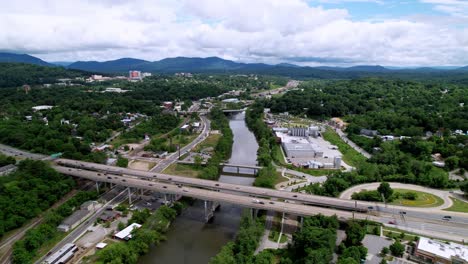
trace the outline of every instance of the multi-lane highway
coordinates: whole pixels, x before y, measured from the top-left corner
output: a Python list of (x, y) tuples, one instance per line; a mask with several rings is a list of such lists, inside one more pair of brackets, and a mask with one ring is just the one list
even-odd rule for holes
[(3, 153), (4, 155), (16, 157), (21, 158), (26, 158), (39, 160), (47, 158), (48, 156), (40, 154), (37, 154), (25, 151), (20, 150), (16, 148), (11, 147), (3, 144), (0, 144), (0, 153)]
[[(439, 219), (429, 219), (407, 213), (403, 216), (382, 211), (378, 214), (353, 212), (350, 210), (341, 210), (304, 204), (297, 202), (300, 194), (286, 192), (282, 192), (285, 198), (284, 201), (274, 201), (264, 197), (277, 197), (280, 195), (271, 195), (267, 192), (274, 191), (255, 187), (248, 187), (259, 189), (260, 195), (253, 197), (246, 195), (245, 191), (240, 193), (238, 191), (248, 186), (238, 186), (237, 191), (227, 191), (221, 190), (223, 183), (211, 182), (215, 184), (208, 189), (187, 186), (166, 181), (155, 181), (149, 178), (143, 179), (133, 177), (82, 169), (59, 166), (55, 166), (55, 169), (61, 173), (96, 181), (107, 182), (120, 185), (128, 186), (134, 188), (150, 190), (162, 193), (175, 194), (196, 198), (197, 199), (230, 203), (245, 207), (258, 209), (269, 210), (302, 216), (310, 216), (320, 213), (326, 215), (336, 215), (341, 218), (347, 218), (366, 219), (385, 223), (397, 221), (398, 227), (410, 231), (417, 231), (422, 234), (430, 236), (461, 241), (468, 238), (468, 222), (466, 217), (454, 216), (451, 222), (443, 222)], [(328, 205), (334, 207), (334, 204)], [(296, 202), (292, 201), (296, 198)]]
[(208, 189), (213, 189), (246, 194), (261, 197), (284, 199), (306, 204), (321, 206), (340, 209), (355, 209), (361, 211), (372, 211), (376, 213), (385, 213), (399, 215), (401, 211), (408, 217), (414, 217), (437, 221), (441, 220), (446, 215), (450, 215), (453, 222), (468, 224), (468, 215), (463, 213), (434, 210), (427, 212), (427, 208), (412, 208), (401, 206), (389, 206), (379, 203), (357, 201), (299, 193), (293, 193), (285, 191), (275, 190), (227, 183), (223, 183), (212, 181), (151, 172), (142, 171), (116, 167), (93, 163), (63, 159), (57, 159), (55, 163), (64, 166), (120, 175), (126, 175), (137, 178), (154, 180), (169, 183)]

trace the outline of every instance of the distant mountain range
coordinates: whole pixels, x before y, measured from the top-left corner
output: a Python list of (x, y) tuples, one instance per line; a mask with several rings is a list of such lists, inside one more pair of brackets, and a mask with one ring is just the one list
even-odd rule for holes
[(43, 66), (55, 66), (36, 57), (25, 54), (20, 54), (8, 53), (0, 52), (0, 62), (17, 63), (26, 63), (38, 65)]
[(431, 75), (438, 75), (442, 78), (444, 74), (450, 73), (453, 75), (457, 73), (468, 73), (468, 66), (455, 69), (420, 68), (404, 69), (387, 68), (379, 65), (364, 65), (349, 67), (305, 67), (287, 63), (283, 63), (275, 65), (271, 65), (260, 63), (241, 63), (223, 59), (217, 57), (197, 58), (180, 57), (168, 58), (157, 61), (149, 61), (131, 58), (125, 58), (103, 62), (93, 61), (61, 62), (57, 62), (54, 64), (46, 62), (38, 58), (25, 54), (0, 53), (0, 62), (12, 62), (27, 63), (45, 66), (61, 66), (66, 68), (86, 71), (90, 72), (111, 73), (119, 73), (124, 74), (130, 70), (137, 70), (155, 73), (171, 73), (180, 72), (203, 73), (239, 73), (246, 74), (250, 73), (261, 74), (280, 75), (301, 78), (349, 78), (371, 76), (391, 75), (404, 76), (411, 76), (416, 75), (420, 77), (425, 77)]

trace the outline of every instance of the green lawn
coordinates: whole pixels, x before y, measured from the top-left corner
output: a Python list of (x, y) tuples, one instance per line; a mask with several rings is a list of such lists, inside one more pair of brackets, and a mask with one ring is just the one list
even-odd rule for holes
[(173, 163), (175, 164), (172, 164), (163, 171), (163, 173), (169, 174), (182, 176), (186, 177), (197, 178), (201, 172), (201, 169), (194, 168), (196, 167), (192, 165)]
[[(388, 228), (385, 228), (383, 232), (383, 235), (387, 237), (404, 240), (405, 241), (414, 241), (416, 236), (414, 235), (408, 234), (405, 232), (394, 231), (390, 231), (386, 230)], [(401, 238), (401, 234), (404, 234), (403, 238), (402, 236)]]
[(211, 147), (215, 148), (218, 142), (221, 137), (221, 134), (211, 134), (201, 143), (196, 146), (194, 150), (196, 152), (206, 148)]
[(439, 197), (429, 193), (405, 189), (393, 189), (395, 193), (396, 192), (397, 192), (401, 194), (409, 192), (412, 192), (417, 194), (417, 198), (414, 200), (403, 199), (403, 198), (396, 199), (390, 204), (398, 205), (414, 207), (434, 207), (442, 205), (444, 203), (443, 199)]
[(336, 132), (331, 129), (327, 129), (323, 134), (323, 138), (328, 141), (332, 144), (338, 146), (339, 150), (343, 155), (343, 161), (349, 165), (352, 166), (356, 167), (358, 164), (366, 161), (366, 158), (350, 146), (344, 142)]
[[(199, 134), (192, 134), (186, 135), (180, 134), (173, 137), (172, 138), (172, 144), (174, 145), (178, 145), (179, 143), (181, 148), (182, 147), (188, 144), (194, 140), (198, 135)], [(171, 142), (170, 141), (169, 139), (166, 139), (166, 143), (167, 145)]]
[(454, 204), (449, 208), (443, 210), (449, 211), (460, 212), (468, 213), (468, 203), (455, 198), (450, 197), (452, 200)]
[(275, 144), (272, 149), (272, 156), (274, 160), (277, 164), (282, 166), (287, 167), (290, 165), (285, 162), (285, 161), (283, 153), (280, 146)]
[(288, 178), (286, 178), (282, 176), (281, 177), (281, 173), (277, 172), (277, 176), (274, 184), (276, 185), (277, 184), (283, 182), (288, 181)]

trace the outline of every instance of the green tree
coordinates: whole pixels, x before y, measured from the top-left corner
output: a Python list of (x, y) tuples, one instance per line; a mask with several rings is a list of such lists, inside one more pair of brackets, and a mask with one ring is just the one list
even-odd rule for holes
[(464, 182), (460, 184), (460, 190), (464, 192), (466, 196), (467, 194), (468, 196), (468, 180), (465, 180)]
[(383, 257), (384, 256), (388, 254), (389, 252), (389, 248), (387, 247), (383, 247), (380, 253)]
[(117, 164), (116, 165), (120, 167), (126, 168), (128, 165), (128, 161), (129, 163), (128, 159), (123, 157), (119, 155), (117, 160)]
[(351, 257), (346, 257), (348, 258), (340, 258), (337, 263), (338, 264), (358, 264), (361, 263), (355, 260), (355, 259)]
[(117, 229), (120, 231), (121, 230), (123, 230), (126, 226), (123, 222), (119, 222), (118, 225)]
[(233, 250), (234, 244), (233, 242), (229, 242), (229, 243), (222, 247), (220, 252), (210, 260), (209, 264), (237, 264), (234, 254)]
[(200, 169), (203, 161), (203, 158), (199, 155), (195, 155), (194, 160), (195, 167), (198, 169)]
[(387, 201), (390, 198), (393, 193), (393, 189), (391, 188), (389, 183), (387, 182), (382, 182), (379, 186), (377, 190)]
[(360, 245), (362, 240), (366, 234), (366, 230), (365, 229), (359, 222), (355, 221), (348, 221), (347, 226), (345, 231), (346, 233), (346, 238), (345, 243), (348, 247)]
[(459, 161), (460, 160), (459, 157), (455, 156), (451, 156), (445, 159), (445, 165), (448, 170), (453, 170), (458, 167)]
[(399, 242), (400, 241), (395, 241), (389, 248), (392, 254), (393, 255), (399, 257), (403, 255), (405, 249), (404, 245)]

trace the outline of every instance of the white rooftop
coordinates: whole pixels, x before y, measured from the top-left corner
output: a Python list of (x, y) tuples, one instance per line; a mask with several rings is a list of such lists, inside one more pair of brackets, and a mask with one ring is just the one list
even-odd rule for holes
[(107, 245), (107, 243), (105, 243), (101, 242), (97, 244), (96, 247), (96, 248), (101, 249), (105, 248)]
[(131, 233), (134, 229), (138, 229), (142, 226), (140, 224), (134, 223), (133, 223), (121, 231), (115, 234), (115, 237), (125, 240), (133, 238), (132, 237)]
[(452, 256), (456, 256), (468, 262), (468, 247), (463, 245), (449, 242), (448, 244), (444, 243), (424, 237), (420, 237), (418, 244), (418, 250), (422, 250), (433, 254), (448, 260), (450, 260)]
[(40, 106), (35, 106), (31, 108), (35, 111), (48, 110), (53, 108), (53, 106), (47, 105), (38, 105)]

